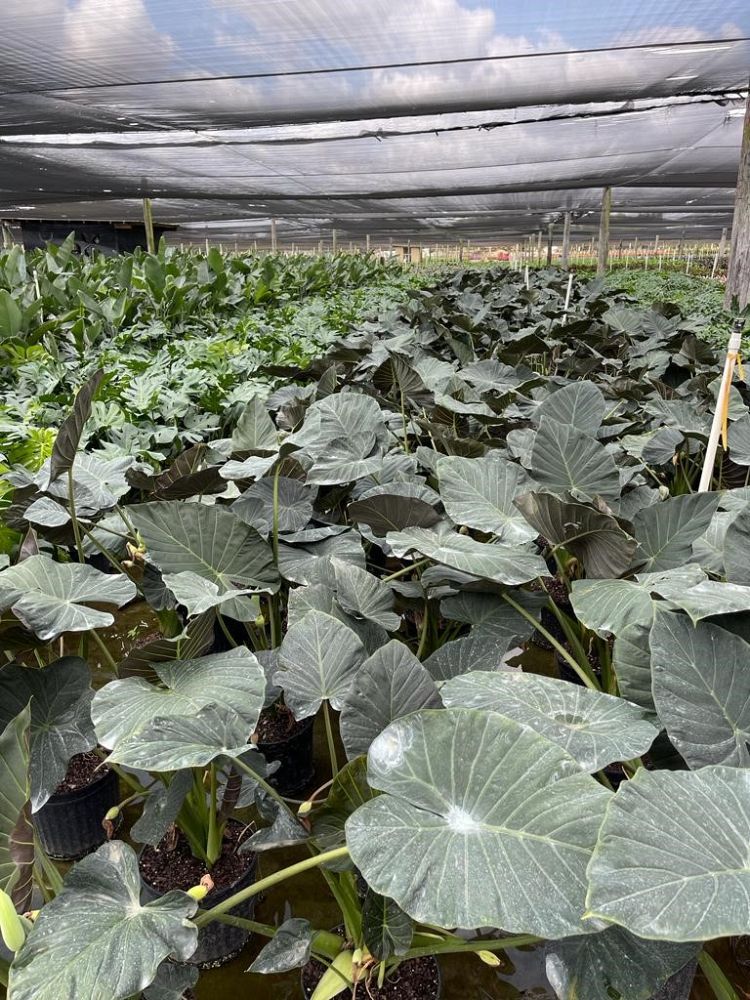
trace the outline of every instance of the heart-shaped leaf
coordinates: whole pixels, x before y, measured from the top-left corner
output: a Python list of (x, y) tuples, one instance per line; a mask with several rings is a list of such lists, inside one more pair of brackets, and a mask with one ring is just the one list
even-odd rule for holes
[(633, 759), (646, 752), (658, 735), (658, 730), (646, 720), (643, 710), (619, 698), (591, 690), (562, 680), (516, 671), (490, 673), (480, 671), (466, 674), (448, 681), (441, 689), (441, 696), (445, 706), (485, 709), (497, 712), (533, 729), (559, 745), (580, 763), (582, 769), (590, 772), (597, 771), (614, 762)]
[(255, 960), (247, 971), (260, 974), (277, 974), (304, 967), (310, 959), (315, 932), (307, 920), (299, 918), (291, 918), (284, 921), (278, 928), (273, 938), (263, 947)]
[(404, 556), (408, 551), (413, 550), (439, 563), (472, 575), (508, 585), (514, 585), (527, 582), (539, 576), (547, 575), (546, 563), (536, 554), (517, 547), (499, 544), (483, 543), (445, 528), (434, 530), (414, 528), (399, 532), (392, 532), (387, 535), (387, 541), (397, 556)]
[(137, 994), (152, 982), (162, 961), (171, 954), (185, 962), (196, 948), (197, 930), (189, 920), (198, 906), (186, 893), (175, 891), (143, 906), (140, 901), (141, 885), (136, 855), (130, 847), (117, 840), (103, 845), (93, 854), (85, 858), (70, 871), (60, 894), (43, 907), (23, 947), (16, 956), (11, 973), (10, 994), (17, 1000), (59, 1000), (63, 997), (106, 997), (110, 1000), (123, 1000)]
[(401, 626), (401, 619), (393, 610), (393, 592), (389, 586), (377, 577), (350, 563), (333, 558), (331, 562), (336, 589), (336, 598), (342, 609), (349, 614), (371, 621), (389, 631), (396, 631)]
[(82, 632), (111, 625), (115, 621), (111, 614), (91, 608), (89, 604), (112, 604), (120, 608), (136, 596), (136, 586), (122, 575), (106, 574), (86, 564), (54, 562), (48, 555), (32, 555), (21, 563), (0, 572), (0, 609), (10, 608), (19, 620), (42, 641), (54, 640), (65, 632)]
[(547, 976), (559, 1000), (611, 1000), (615, 995), (624, 1000), (652, 1000), (655, 994), (670, 978), (694, 958), (698, 949), (696, 945), (649, 941), (637, 937), (622, 928), (614, 926), (599, 933), (550, 942), (546, 949), (546, 970)]
[(33, 832), (30, 817), (30, 790), (28, 774), (29, 748), (30, 706), (26, 705), (20, 712), (5, 725), (0, 733), (0, 784), (3, 802), (0, 812), (0, 889), (11, 895), (18, 909), (22, 911), (28, 908), (31, 899), (34, 852)]
[(562, 500), (552, 494), (538, 493), (529, 493), (516, 499), (516, 505), (530, 525), (553, 545), (562, 546), (581, 562), (588, 578), (608, 578), (617, 577), (626, 572), (631, 564), (637, 543), (622, 528), (614, 517), (583, 504)]
[(354, 521), (367, 524), (376, 535), (384, 536), (391, 531), (399, 531), (409, 527), (431, 527), (441, 519), (434, 507), (424, 500), (414, 496), (406, 496), (384, 493), (380, 493), (349, 504), (348, 513)]
[(546, 418), (558, 425), (567, 424), (594, 438), (603, 420), (606, 408), (606, 402), (600, 389), (590, 381), (582, 381), (573, 383), (553, 392), (543, 400), (534, 416), (537, 423)]
[(456, 522), (494, 535), (508, 544), (530, 541), (538, 534), (527, 522), (514, 504), (514, 499), (532, 489), (534, 485), (523, 467), (491, 452), (487, 457), (474, 459), (448, 457), (440, 459), (437, 469), (440, 482), (440, 494), (447, 513)]
[(369, 784), (385, 793), (359, 808), (347, 821), (346, 832), (352, 859), (372, 889), (393, 899), (414, 919), (443, 927), (502, 927), (507, 931), (557, 938), (582, 933), (586, 869), (609, 794), (595, 779), (581, 772), (577, 763), (557, 745), (502, 715), (462, 709), (421, 712), (391, 724), (372, 744), (368, 758)]
[(653, 697), (657, 712), (673, 743), (692, 769), (712, 764), (723, 764), (750, 767), (750, 670), (750, 646), (739, 637), (715, 625), (703, 622), (695, 626), (682, 614), (663, 614), (658, 616), (650, 635)]
[(354, 678), (343, 707), (340, 721), (341, 737), (349, 760), (367, 752), (371, 743), (392, 721), (424, 708), (438, 708), (441, 703), (436, 686), (431, 676), (414, 655), (403, 643), (392, 640), (378, 650), (361, 665)]
[(719, 494), (696, 493), (678, 496), (642, 509), (633, 519), (633, 529), (640, 548), (635, 558), (642, 570), (651, 572), (662, 571), (683, 566), (690, 560), (692, 543), (707, 530), (719, 503)]
[(149, 771), (177, 771), (186, 768), (202, 768), (220, 757), (237, 758), (248, 752), (249, 728), (244, 719), (223, 707), (219, 709), (210, 704), (191, 716), (158, 717), (144, 726), (136, 736), (122, 739), (107, 758), (113, 763)]
[(105, 747), (114, 748), (123, 740), (134, 736), (156, 719), (171, 716), (193, 716), (208, 705), (237, 714), (243, 719), (248, 734), (255, 729), (264, 702), (266, 683), (264, 671), (255, 656), (243, 646), (224, 652), (192, 660), (167, 662), (152, 665), (160, 684), (153, 684), (139, 677), (111, 681), (96, 692), (90, 709), (99, 741)]
[[(129, 515), (146, 545), (148, 556), (163, 573), (192, 572), (218, 585), (220, 594), (235, 589), (252, 589), (269, 592), (278, 590), (278, 574), (273, 564), (273, 554), (271, 548), (254, 529), (244, 524), (228, 510), (215, 506), (168, 501), (135, 505), (129, 509)], [(243, 621), (252, 620), (257, 616), (252, 601), (246, 597), (239, 597), (222, 605), (222, 613)]]
[(578, 499), (591, 499), (597, 495), (615, 500), (621, 494), (620, 479), (613, 458), (601, 443), (569, 424), (552, 422), (549, 417), (543, 416), (535, 438), (531, 458), (531, 473), (540, 485), (561, 496), (571, 494)]
[(750, 839), (750, 770), (714, 765), (693, 772), (639, 769), (633, 779), (622, 784), (610, 801), (589, 870), (590, 887), (586, 905), (591, 914), (620, 925), (642, 937), (675, 942), (698, 941), (743, 934), (750, 924), (750, 873), (747, 862)]
[(64, 657), (53, 662), (42, 670), (24, 667), (13, 663), (0, 667), (0, 727), (4, 727), (31, 702), (29, 765), (32, 811), (38, 811), (64, 778), (70, 758), (97, 745), (90, 714), (90, 703), (93, 695), (88, 664), (78, 657)]
[(52, 483), (73, 466), (84, 427), (91, 413), (93, 399), (105, 378), (105, 372), (101, 369), (94, 373), (78, 392), (75, 398), (72, 411), (60, 426), (50, 458), (49, 482)]
[(279, 654), (279, 670), (273, 677), (273, 682), (283, 689), (286, 702), (298, 721), (316, 713), (324, 700), (329, 701), (334, 709), (341, 710), (355, 674), (364, 659), (364, 648), (355, 633), (336, 618), (320, 611), (309, 611), (299, 622), (289, 629), (282, 643)]

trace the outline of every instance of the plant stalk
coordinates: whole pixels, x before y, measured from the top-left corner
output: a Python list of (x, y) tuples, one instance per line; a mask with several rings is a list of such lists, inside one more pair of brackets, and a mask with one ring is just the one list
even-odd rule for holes
[(295, 864), (270, 875), (237, 892), (211, 909), (204, 911), (195, 919), (194, 924), (199, 928), (209, 923), (221, 914), (228, 912), (247, 899), (251, 898), (296, 875), (331, 861), (348, 856), (349, 852), (348, 848), (343, 846), (303, 860)]
[(118, 675), (118, 665), (107, 648), (105, 644), (94, 628), (87, 631), (93, 638), (99, 649), (106, 663), (114, 673), (116, 678)]
[(739, 1000), (736, 992), (723, 971), (713, 957), (704, 949), (700, 954), (698, 959), (700, 967), (717, 1000)]
[(323, 712), (332, 773), (334, 779), (338, 776), (339, 771), (330, 711), (328, 701), (323, 699)]
[(507, 592), (501, 595), (503, 600), (511, 606), (538, 630), (574, 670), (587, 688), (598, 691), (598, 687), (588, 676), (578, 663), (558, 641), (535, 619), (533, 615), (507, 595)]

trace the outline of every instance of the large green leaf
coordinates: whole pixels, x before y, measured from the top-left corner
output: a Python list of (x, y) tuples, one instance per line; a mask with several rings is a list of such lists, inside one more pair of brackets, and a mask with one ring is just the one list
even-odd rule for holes
[(23, 325), (23, 314), (10, 292), (4, 288), (0, 290), (0, 341), (15, 337), (21, 332)]
[(153, 669), (160, 682), (158, 686), (139, 677), (111, 681), (97, 691), (91, 706), (91, 712), (99, 742), (107, 748), (114, 748), (124, 739), (134, 736), (155, 719), (173, 716), (192, 716), (210, 704), (237, 714), (245, 721), (248, 734), (255, 729), (264, 700), (266, 681), (263, 669), (254, 655), (243, 646), (225, 652), (185, 661), (177, 661), (153, 664)]
[(403, 955), (410, 947), (413, 935), (413, 923), (407, 914), (392, 900), (368, 889), (365, 895), (362, 908), (362, 932), (365, 946), (376, 959), (383, 962), (394, 955)]
[(440, 484), (440, 494), (447, 513), (455, 522), (495, 535), (507, 544), (532, 540), (537, 533), (519, 513), (514, 501), (519, 495), (533, 489), (534, 485), (523, 468), (495, 453), (490, 452), (487, 457), (472, 459), (448, 457), (439, 460), (437, 468)]
[(581, 933), (587, 866), (609, 794), (595, 779), (581, 772), (577, 763), (560, 747), (519, 724), (496, 713), (459, 709), (420, 712), (392, 724), (371, 745), (368, 760), (369, 784), (385, 793), (358, 809), (347, 822), (346, 835), (352, 858), (373, 890), (391, 898), (414, 919), (444, 927), (502, 927), (507, 931), (557, 938)]
[(750, 645), (737, 636), (715, 625), (703, 622), (695, 626), (683, 615), (663, 614), (658, 617), (651, 632), (651, 664), (653, 697), (657, 712), (673, 743), (692, 769), (711, 764), (723, 764), (750, 767)]
[(191, 571), (185, 571), (177, 573), (162, 573), (163, 584), (173, 596), (176, 602), (184, 607), (189, 618), (204, 614), (214, 609), (221, 611), (222, 606), (256, 592), (254, 588), (238, 589), (233, 588), (221, 591), (217, 583)]
[(612, 664), (621, 696), (640, 706), (651, 716), (657, 715), (652, 693), (650, 641), (650, 624), (645, 625), (636, 621), (622, 628), (616, 635), (612, 652)]
[(720, 498), (716, 493), (697, 493), (673, 497), (661, 503), (654, 504), (639, 511), (633, 519), (633, 529), (640, 548), (635, 556), (641, 570), (653, 572), (666, 570), (683, 566), (690, 560), (692, 543), (706, 531), (718, 506)]
[(473, 628), (469, 634), (443, 644), (424, 661), (424, 667), (435, 681), (442, 682), (471, 671), (499, 671), (512, 669), (503, 661), (510, 649), (517, 644), (516, 638), (501, 631), (495, 631), (483, 628)]
[(267, 534), (272, 530), (274, 521), (274, 506), (277, 510), (278, 530), (283, 533), (299, 531), (307, 525), (312, 516), (316, 491), (298, 480), (279, 476), (259, 479), (244, 492), (232, 505), (231, 511), (244, 522), (250, 525), (263, 534)]
[(482, 543), (444, 527), (437, 530), (418, 528), (407, 529), (401, 532), (390, 532), (387, 536), (387, 541), (397, 556), (404, 556), (408, 551), (413, 550), (439, 563), (472, 575), (508, 585), (515, 585), (527, 582), (539, 576), (546, 576), (548, 572), (545, 561), (539, 556), (522, 548), (499, 544)]
[(623, 783), (610, 801), (589, 870), (590, 887), (586, 905), (590, 914), (620, 925), (641, 937), (677, 942), (698, 941), (746, 933), (750, 920), (750, 870), (748, 866), (748, 845), (750, 841), (750, 770), (714, 765), (693, 772), (638, 769), (634, 779)]
[(72, 563), (58, 563), (46, 555), (31, 555), (21, 563), (0, 572), (0, 609), (10, 608), (18, 619), (40, 639), (47, 641), (55, 639), (66, 632), (80, 632), (112, 625), (115, 620), (110, 613), (90, 608), (90, 604), (113, 604), (120, 607), (136, 597), (136, 586), (123, 575), (106, 574), (86, 564)]
[(152, 680), (157, 679), (153, 667), (157, 663), (196, 658), (209, 650), (214, 640), (215, 614), (211, 611), (190, 620), (181, 634), (172, 638), (162, 637), (132, 648), (118, 665), (118, 677), (123, 678), (134, 676), (140, 676)]
[(737, 514), (727, 528), (724, 541), (724, 563), (726, 579), (732, 582), (745, 585), (750, 584), (750, 554), (748, 550), (750, 542), (750, 506), (746, 505)]
[(30, 789), (28, 774), (29, 746), (30, 706), (26, 705), (19, 713), (6, 724), (0, 733), (0, 786), (2, 793), (0, 800), (0, 888), (11, 895), (19, 909), (26, 910), (30, 901), (32, 870), (34, 855), (33, 833), (29, 817)]
[(32, 811), (38, 811), (63, 779), (72, 756), (91, 749), (97, 744), (89, 710), (93, 694), (88, 663), (77, 657), (62, 657), (41, 670), (10, 663), (0, 668), (0, 726), (4, 727), (31, 702), (29, 769)]
[(152, 982), (163, 959), (172, 954), (183, 962), (194, 952), (197, 941), (197, 930), (189, 920), (198, 905), (184, 892), (174, 891), (143, 906), (140, 901), (141, 886), (136, 855), (130, 847), (118, 840), (106, 844), (77, 864), (67, 876), (61, 893), (42, 908), (32, 930), (13, 963), (9, 994), (14, 1000), (58, 1000), (75, 997), (90, 1000), (123, 1000), (137, 994)]
[(574, 581), (571, 590), (571, 603), (578, 619), (587, 627), (602, 635), (611, 634), (618, 635), (624, 628), (637, 624), (650, 626), (655, 615), (653, 593), (665, 599), (676, 599), (705, 580), (705, 575), (699, 566), (689, 565), (662, 573), (644, 574), (633, 581), (625, 580), (584, 580)]
[(272, 680), (283, 689), (286, 702), (298, 720), (315, 714), (324, 700), (329, 701), (334, 709), (341, 709), (356, 672), (364, 659), (364, 648), (355, 633), (340, 621), (328, 614), (314, 610), (308, 612), (301, 620), (289, 629), (281, 645), (279, 655), (279, 669)]
[[(244, 524), (227, 510), (215, 506), (169, 501), (135, 505), (129, 509), (129, 515), (146, 545), (149, 558), (164, 573), (193, 572), (218, 585), (220, 594), (235, 589), (253, 589), (272, 592), (278, 589), (279, 582), (271, 548), (252, 527)], [(239, 597), (222, 605), (222, 613), (242, 621), (253, 620), (257, 614), (249, 597)]]
[(373, 495), (349, 504), (348, 513), (354, 521), (367, 524), (377, 535), (385, 535), (390, 531), (398, 531), (410, 527), (431, 527), (441, 519), (436, 510), (427, 502), (419, 497), (385, 493)]
[(578, 499), (590, 499), (597, 495), (615, 500), (620, 494), (620, 480), (613, 458), (601, 443), (569, 424), (555, 423), (547, 417), (542, 417), (534, 442), (531, 458), (531, 473), (540, 485), (560, 495), (571, 494)]
[(307, 920), (300, 918), (288, 918), (278, 928), (274, 936), (263, 947), (253, 963), (247, 971), (259, 974), (277, 974), (304, 967), (310, 959), (315, 931)]
[(441, 696), (446, 707), (460, 707), (492, 710), (529, 727), (559, 745), (580, 763), (582, 769), (592, 773), (614, 762), (633, 759), (646, 752), (658, 735), (658, 730), (645, 719), (643, 710), (621, 698), (590, 690), (563, 680), (515, 671), (493, 672), (477, 671), (449, 680), (441, 689)]
[(517, 498), (516, 505), (536, 531), (554, 545), (563, 546), (581, 562), (589, 578), (605, 578), (618, 577), (630, 567), (637, 543), (622, 528), (614, 517), (584, 504), (562, 500), (552, 494), (540, 493), (530, 493)]
[(571, 384), (551, 393), (540, 405), (535, 415), (537, 424), (545, 417), (557, 425), (567, 424), (588, 435), (594, 437), (602, 422), (606, 408), (606, 402), (600, 389), (590, 381), (582, 381)]
[[(492, 632), (504, 635), (513, 640), (528, 638), (534, 627), (526, 618), (504, 601), (495, 593), (479, 593), (463, 591), (443, 599), (440, 603), (441, 614), (448, 619), (474, 625), (474, 632)], [(533, 594), (523, 591), (516, 591), (513, 596), (516, 603), (520, 603), (529, 612), (538, 618), (541, 607), (547, 605), (547, 597), (543, 594)]]
[(394, 595), (390, 587), (372, 574), (348, 562), (332, 558), (331, 563), (336, 589), (336, 598), (342, 609), (349, 614), (371, 621), (389, 631), (396, 631), (401, 626), (401, 618), (393, 610)]
[(392, 639), (361, 664), (345, 698), (340, 721), (341, 737), (349, 760), (367, 752), (372, 741), (394, 720), (424, 708), (438, 708), (441, 703), (435, 682), (413, 653), (401, 642)]
[(153, 771), (177, 771), (187, 768), (202, 768), (220, 757), (235, 758), (252, 751), (248, 745), (250, 731), (244, 719), (223, 707), (219, 709), (209, 704), (191, 716), (158, 717), (144, 726), (136, 736), (123, 739), (116, 746), (108, 758), (111, 762), (138, 769)]
[(278, 433), (262, 399), (258, 396), (253, 396), (246, 405), (238, 421), (232, 436), (232, 447), (234, 451), (275, 451), (277, 447)]
[(698, 947), (692, 943), (680, 944), (644, 940), (615, 925), (599, 933), (550, 942), (546, 949), (546, 975), (560, 1000), (652, 1000), (654, 994), (676, 973), (695, 957)]
[(80, 389), (75, 398), (72, 411), (60, 426), (50, 458), (49, 480), (52, 484), (61, 474), (69, 470), (73, 466), (84, 427), (91, 413), (93, 399), (105, 377), (105, 372), (101, 369), (96, 371)]

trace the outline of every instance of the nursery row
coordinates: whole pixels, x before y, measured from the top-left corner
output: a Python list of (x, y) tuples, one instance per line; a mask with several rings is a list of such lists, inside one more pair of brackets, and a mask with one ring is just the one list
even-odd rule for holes
[[(543, 951), (547, 977), (558, 1000), (688, 998), (697, 965), (719, 998), (735, 996), (713, 944), (750, 934), (750, 711), (750, 397), (742, 380), (731, 388), (725, 440), (709, 492), (696, 492), (722, 372), (718, 357), (676, 305), (645, 309), (596, 281), (568, 287), (567, 275), (466, 269), (388, 296), (389, 307), (359, 321), (308, 364), (260, 364), (249, 383), (242, 348), (228, 388), (241, 412), (200, 443), (182, 428), (169, 460), (111, 448), (112, 435), (93, 419), (111, 385), (100, 369), (87, 377), (40, 468), (10, 468), (6, 523), (18, 538), (0, 571), (1, 723), (0, 928), (14, 957), (2, 967), (11, 1000), (178, 998), (197, 983), (199, 970), (238, 954), (251, 934), (266, 941), (248, 973), (272, 976), (300, 969), (299, 997), (434, 1000), (441, 995), (440, 959), (471, 952), (490, 965), (506, 950), (534, 944)], [(258, 895), (314, 870), (340, 917), (323, 926), (292, 910), (274, 926), (255, 919)], [(121, 656), (101, 636), (134, 601), (159, 626)], [(553, 651), (555, 677), (519, 666), (519, 652), (535, 645)], [(312, 769), (312, 720), (326, 733), (327, 774)], [(267, 266), (239, 259), (226, 280), (250, 288), (244, 269)], [(62, 879), (53, 859), (82, 857)]]

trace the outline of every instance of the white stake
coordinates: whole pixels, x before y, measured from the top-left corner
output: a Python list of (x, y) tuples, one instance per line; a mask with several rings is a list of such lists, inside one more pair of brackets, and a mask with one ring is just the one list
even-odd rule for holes
[(527, 291), (530, 287), (529, 276), (529, 268), (527, 264), (525, 267), (525, 284)]
[(572, 271), (569, 275), (566, 294), (564, 309), (564, 314), (567, 314), (569, 306), (571, 295), (573, 280), (573, 275)]
[(705, 492), (709, 490), (712, 481), (715, 459), (727, 397), (731, 387), (732, 375), (734, 367), (741, 344), (742, 332), (742, 324), (737, 324), (730, 337), (726, 356), (721, 385), (719, 391), (712, 423), (701, 477), (698, 492)]

